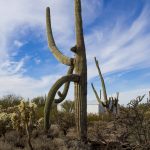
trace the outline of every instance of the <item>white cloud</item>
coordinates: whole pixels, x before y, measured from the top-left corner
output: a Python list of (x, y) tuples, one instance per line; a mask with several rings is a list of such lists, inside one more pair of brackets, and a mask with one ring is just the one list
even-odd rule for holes
[(148, 93), (150, 90), (150, 89), (146, 88), (148, 89), (137, 89), (129, 91), (121, 92), (120, 95), (120, 104), (122, 104), (126, 105), (129, 101), (134, 99), (139, 96), (144, 96), (142, 95), (146, 94), (143, 100), (143, 102), (147, 102), (146, 101), (148, 97)]
[[(25, 35), (29, 28), (35, 28), (39, 27), (37, 34), (40, 30), (43, 31), (45, 30), (45, 10), (46, 6), (50, 6), (49, 0), (45, 1), (35, 0), (32, 1), (28, 0), (2, 0), (0, 3), (0, 34), (1, 32), (0, 39), (0, 85), (1, 83), (0, 91), (0, 95), (4, 95), (6, 93), (10, 93), (12, 92), (26, 97), (30, 97), (41, 94), (41, 93), (45, 92), (46, 88), (58, 75), (46, 76), (42, 77), (38, 80), (31, 77), (26, 76), (22, 75), (25, 70), (24, 65), (27, 59), (26, 56), (18, 61), (13, 60), (12, 56), (17, 55), (17, 49), (23, 46), (24, 42), (18, 40), (18, 31), (22, 36)], [(54, 7), (52, 10), (55, 15), (52, 21), (54, 25), (54, 33), (57, 29), (62, 35), (67, 29), (71, 31), (68, 23), (71, 15), (67, 12), (65, 4), (69, 9), (69, 5), (68, 0), (66, 0), (66, 3), (62, 0), (58, 2), (54, 2), (51, 6), (52, 7), (55, 5), (59, 8)], [(10, 41), (13, 41), (13, 43), (16, 48), (16, 50), (12, 49), (12, 45), (10, 45)], [(40, 63), (40, 60), (35, 59), (36, 63)], [(57, 22), (62, 22), (61, 25)]]
[(14, 45), (18, 48), (22, 47), (24, 44), (24, 43), (18, 40), (15, 40), (14, 43)]
[(41, 63), (41, 60), (38, 58), (34, 58), (34, 60), (37, 65)]
[[(18, 52), (17, 49), (26, 44), (22, 41), (18, 40), (18, 36), (25, 36), (29, 28), (36, 28), (36, 33), (43, 31), (44, 36), (46, 36), (45, 31), (45, 10), (47, 6), (50, 6), (51, 8), (52, 23), (54, 35), (59, 46), (67, 48), (63, 50), (67, 55), (69, 51), (69, 47), (74, 46), (73, 37), (74, 33), (73, 28), (74, 30), (74, 16), (73, 3), (68, 0), (62, 0), (49, 2), (49, 0), (44, 1), (38, 0), (31, 0), (33, 1), (27, 0), (0, 0), (0, 32), (1, 33), (0, 38), (0, 84), (3, 85), (0, 89), (0, 93), (3, 94), (11, 91), (17, 93), (23, 94), (23, 96), (27, 95), (31, 96), (32, 94), (35, 95), (34, 93), (39, 94), (38, 89), (43, 89), (37, 83), (41, 82), (46, 84), (50, 83), (49, 81), (46, 83), (44, 82), (47, 76), (41, 78), (41, 80), (37, 80), (33, 78), (23, 75), (26, 69), (24, 66), (27, 60), (26, 56), (20, 60), (16, 61), (13, 58), (13, 56), (16, 56)], [(88, 5), (85, 5), (85, 10), (92, 10)], [(93, 0), (91, 7), (95, 7), (95, 2)], [(85, 14), (89, 15), (88, 16), (93, 14), (93, 11), (90, 12)], [(40, 63), (40, 59), (35, 59), (36, 63)], [(16, 47), (12, 48), (12, 44)], [(27, 90), (33, 87), (32, 90)], [(11, 40), (13, 43), (10, 43)], [(68, 48), (68, 51), (65, 50)], [(84, 0), (84, 4), (86, 4), (85, 2)], [(32, 84), (36, 84), (33, 86)], [(53, 75), (56, 76), (58, 75)]]
[(123, 71), (133, 69), (148, 67), (150, 67), (149, 57), (150, 53), (149, 49), (150, 45), (149, 40), (150, 42), (150, 32), (145, 32), (149, 27), (150, 23), (148, 17), (149, 19), (149, 10), (146, 6), (140, 15), (137, 19), (133, 21), (132, 25), (125, 29), (122, 23), (118, 18), (118, 22), (113, 28), (108, 27), (104, 27), (102, 30), (100, 27), (93, 29), (93, 32), (86, 36), (87, 55), (88, 61), (88, 78), (90, 79), (96, 76), (97, 75), (97, 71), (95, 66), (93, 57), (96, 56), (99, 61), (100, 61), (100, 65), (103, 73), (107, 73), (119, 71)]
[(5, 76), (2, 78), (0, 78), (0, 85), (1, 83), (0, 91), (0, 95), (2, 95), (10, 93), (14, 93), (18, 95), (20, 95), (26, 98), (33, 98), (34, 96), (43, 95), (46, 93), (56, 80), (59, 76), (54, 75), (46, 76), (40, 79), (35, 79), (28, 77), (23, 77), (20, 75), (14, 75), (12, 76)]

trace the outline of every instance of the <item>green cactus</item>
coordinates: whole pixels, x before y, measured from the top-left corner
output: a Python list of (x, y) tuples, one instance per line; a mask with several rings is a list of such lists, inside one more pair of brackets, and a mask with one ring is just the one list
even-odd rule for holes
[(147, 99), (147, 103), (150, 103), (150, 90), (149, 92), (149, 97)]
[[(59, 97), (59, 98), (54, 100), (55, 103), (60, 103), (66, 98), (69, 88), (70, 82), (66, 82), (62, 93), (59, 91), (57, 93)], [(67, 75), (72, 74), (74, 69), (73, 65), (72, 67), (71, 65), (67, 73)]]
[[(45, 105), (44, 114), (44, 127), (47, 132), (50, 126), (50, 113), (53, 102), (58, 103), (62, 102), (65, 98), (67, 94), (69, 88), (70, 82), (74, 82), (75, 88), (74, 92), (75, 106), (75, 116), (77, 131), (77, 137), (79, 140), (86, 141), (87, 137), (87, 71), (86, 54), (83, 31), (82, 23), (81, 6), (81, 0), (74, 0), (75, 8), (75, 19), (76, 39), (76, 45), (70, 49), (75, 54), (75, 58), (70, 58), (66, 56), (63, 55), (58, 49), (56, 45), (54, 40), (51, 26), (50, 9), (51, 8), (46, 8), (46, 20), (47, 28), (48, 44), (50, 49), (52, 53), (56, 58), (57, 60), (66, 65), (70, 66), (66, 76), (61, 77), (52, 87), (49, 92), (47, 98)], [(63, 84), (65, 84), (62, 94), (59, 90), (58, 92), (59, 89)], [(56, 99), (55, 100), (55, 96), (57, 92), (59, 97), (60, 98)], [(75, 72), (73, 75), (73, 71)]]
[(101, 105), (102, 105), (106, 112), (106, 113), (111, 114), (112, 114), (112, 113), (115, 107), (116, 109), (116, 115), (118, 112), (118, 101), (119, 95), (118, 91), (117, 94), (116, 98), (112, 97), (108, 97), (107, 94), (106, 88), (105, 84), (104, 79), (103, 77), (100, 69), (98, 60), (97, 60), (95, 56), (94, 60), (95, 58), (95, 62), (99, 75), (102, 87), (103, 97), (104, 98), (104, 102), (102, 101), (101, 94), (101, 89), (100, 92), (100, 97), (99, 97), (97, 92), (93, 84), (91, 82), (91, 85), (97, 100), (100, 106)]

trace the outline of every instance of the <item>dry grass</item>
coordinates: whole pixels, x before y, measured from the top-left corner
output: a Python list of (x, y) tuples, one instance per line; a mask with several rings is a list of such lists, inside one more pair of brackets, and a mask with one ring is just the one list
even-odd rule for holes
[[(88, 141), (85, 145), (85, 143), (80, 143), (76, 138), (76, 132), (74, 128), (70, 128), (68, 131), (67, 135), (65, 136), (61, 133), (59, 127), (56, 125), (52, 125), (48, 135), (45, 135), (44, 131), (36, 130), (33, 131), (31, 140), (34, 150), (102, 150), (124, 150), (131, 149), (131, 145), (128, 143), (124, 143), (117, 137), (120, 137), (123, 133), (124, 129), (117, 128), (116, 130), (114, 127), (114, 122), (104, 122), (100, 121), (95, 123), (88, 127)], [(26, 135), (25, 135), (20, 138), (19, 139), (19, 134), (15, 131), (10, 131), (6, 133), (5, 141), (3, 137), (0, 138), (0, 150), (29, 150), (27, 146)], [(136, 149), (142, 150), (141, 146), (136, 145)]]

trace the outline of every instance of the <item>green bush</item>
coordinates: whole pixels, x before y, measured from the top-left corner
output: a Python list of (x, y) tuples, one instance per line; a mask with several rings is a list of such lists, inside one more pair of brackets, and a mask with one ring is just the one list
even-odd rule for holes
[(19, 105), (20, 102), (23, 98), (21, 96), (17, 96), (13, 94), (11, 94), (3, 96), (0, 100), (0, 104), (2, 108), (3, 109), (7, 109), (5, 108), (12, 107), (18, 105)]

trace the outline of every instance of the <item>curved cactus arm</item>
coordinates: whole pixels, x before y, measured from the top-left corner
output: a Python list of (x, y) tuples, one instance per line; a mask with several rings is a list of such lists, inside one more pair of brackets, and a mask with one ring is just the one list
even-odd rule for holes
[(104, 80), (100, 69), (99, 64), (96, 58), (97, 57), (94, 57), (96, 66), (98, 70), (99, 76), (101, 81), (103, 94), (104, 100), (106, 103), (107, 99), (107, 94)]
[[(57, 93), (60, 98), (62, 97), (65, 95), (63, 94), (64, 92), (66, 93), (67, 90), (69, 89), (69, 86), (68, 86), (69, 84), (68, 83), (70, 83), (70, 82), (65, 83), (65, 86), (62, 94), (61, 91), (58, 91)], [(55, 99), (55, 101), (57, 101), (58, 99)], [(55, 102), (56, 104), (57, 102)], [(60, 103), (58, 102), (58, 103)]]
[(102, 98), (101, 93), (101, 89), (100, 92), (100, 100)]
[(102, 106), (106, 108), (107, 105), (103, 102), (102, 101)]
[(55, 96), (58, 90), (63, 84), (67, 82), (72, 82), (70, 81), (75, 82), (79, 82), (80, 78), (80, 76), (75, 74), (71, 74), (73, 75), (68, 75), (64, 76), (57, 80), (50, 90), (48, 94), (47, 99), (45, 104), (44, 113), (44, 125), (45, 131), (49, 131), (48, 130), (50, 126), (50, 119), (49, 121), (50, 116), (50, 112)]
[(116, 93), (116, 98), (114, 98), (114, 106), (117, 107), (119, 99), (119, 92)]
[(46, 23), (47, 29), (48, 43), (50, 49), (53, 54), (56, 58), (57, 60), (66, 65), (71, 66), (73, 63), (74, 59), (72, 58), (70, 58), (62, 54), (58, 49), (55, 43), (52, 31), (51, 24), (50, 9), (48, 6), (46, 9)]
[(116, 92), (116, 99), (119, 100), (119, 92)]
[[(64, 88), (62, 94), (59, 90), (58, 93), (57, 91), (59, 98), (54, 100), (55, 103), (61, 103), (66, 97), (69, 89), (70, 83), (71, 82), (66, 82), (64, 86)], [(74, 69), (73, 65), (72, 67), (71, 65), (67, 73), (67, 75), (72, 74)]]
[(109, 110), (110, 109), (110, 105), (112, 100), (112, 97), (108, 97), (110, 98), (106, 101), (106, 103), (105, 107)]
[(98, 95), (98, 94), (93, 84), (91, 82), (91, 85), (95, 95), (98, 102), (100, 104), (104, 105), (104, 103), (103, 103)]
[[(110, 100), (111, 103), (110, 112), (113, 112), (115, 104), (115, 100), (112, 96)], [(110, 107), (110, 102), (109, 105)]]
[(107, 94), (104, 80), (100, 69), (98, 59), (97, 61), (96, 57), (94, 57), (96, 66), (98, 70), (99, 76), (101, 81), (103, 93), (104, 100), (106, 103), (107, 99)]

